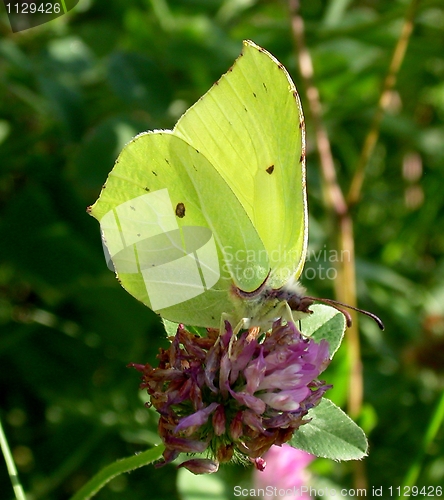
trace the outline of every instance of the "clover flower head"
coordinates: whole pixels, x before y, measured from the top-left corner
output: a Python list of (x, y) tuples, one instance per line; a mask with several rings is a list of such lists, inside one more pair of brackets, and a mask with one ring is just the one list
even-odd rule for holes
[(290, 440), (296, 430), (310, 420), (304, 419), (310, 409), (318, 404), (329, 386), (316, 379), (329, 363), (328, 341), (323, 340), (318, 344), (314, 340), (303, 337), (292, 322), (283, 324), (279, 319), (268, 334), (260, 334), (259, 329), (254, 328), (235, 335), (229, 322), (225, 322), (225, 331), (221, 336), (217, 330), (209, 330), (205, 338), (189, 333), (183, 325), (179, 326), (169, 348), (159, 350), (159, 366), (131, 364), (142, 373), (142, 387), (150, 394), (150, 403), (160, 415), (158, 429), (165, 448), (160, 466), (175, 460), (180, 453), (195, 454), (205, 453), (207, 458), (192, 458), (180, 464), (196, 474), (216, 472), (220, 463), (236, 460), (243, 462), (251, 461), (259, 470), (265, 469), (264, 453), (273, 445), (281, 445)]

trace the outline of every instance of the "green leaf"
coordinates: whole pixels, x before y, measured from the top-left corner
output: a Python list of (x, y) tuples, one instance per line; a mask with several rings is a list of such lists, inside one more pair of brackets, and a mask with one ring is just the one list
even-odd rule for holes
[[(177, 330), (179, 323), (173, 322), (169, 320), (165, 319), (162, 320), (162, 321), (164, 325), (167, 336), (175, 336), (177, 332)], [(203, 337), (207, 336), (207, 331), (206, 329), (201, 327), (191, 326), (186, 325), (186, 329), (191, 333), (192, 333), (201, 337)]]
[(163, 317), (162, 321), (165, 328), (165, 333), (166, 331), (167, 336), (175, 336), (177, 331), (178, 323), (173, 322), (164, 318)]
[(189, 332), (199, 336), (202, 337), (207, 337), (207, 329), (202, 327), (192, 326), (186, 326), (186, 328)]
[(335, 460), (352, 460), (361, 459), (367, 455), (368, 443), (365, 434), (361, 428), (352, 420), (338, 407), (328, 399), (322, 399), (321, 403), (316, 407), (310, 410), (308, 416), (312, 421), (302, 426), (294, 435), (289, 444), (294, 447), (308, 452), (319, 457), (327, 458)]
[(346, 327), (346, 321), (344, 315), (335, 308), (321, 304), (315, 304), (309, 307), (314, 313), (301, 320), (301, 331), (304, 336), (310, 337), (319, 343), (323, 338), (329, 342), (329, 350), (330, 358), (332, 358), (338, 349), (343, 339)]

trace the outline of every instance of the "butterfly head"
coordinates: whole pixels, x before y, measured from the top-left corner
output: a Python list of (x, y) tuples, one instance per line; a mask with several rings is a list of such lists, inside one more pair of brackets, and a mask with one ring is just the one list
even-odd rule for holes
[(267, 280), (256, 290), (252, 292), (245, 292), (235, 287), (234, 288), (235, 295), (242, 299), (245, 306), (246, 315), (253, 323), (259, 318), (257, 322), (261, 323), (276, 319), (273, 315), (277, 311), (284, 311), (278, 306), (283, 303), (287, 303), (292, 312), (294, 319), (300, 319), (306, 314), (311, 314), (310, 306), (315, 302), (319, 302), (333, 307), (345, 316), (347, 327), (352, 326), (352, 319), (348, 309), (356, 311), (373, 319), (377, 324), (381, 330), (384, 330), (384, 325), (380, 318), (371, 312), (331, 299), (317, 298), (305, 294), (306, 290), (296, 279), (292, 278), (289, 282), (282, 287), (278, 289), (267, 288)]

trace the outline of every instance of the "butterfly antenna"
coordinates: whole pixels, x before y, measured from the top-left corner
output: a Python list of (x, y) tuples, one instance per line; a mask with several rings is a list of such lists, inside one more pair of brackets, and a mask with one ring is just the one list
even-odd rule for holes
[(332, 306), (342, 313), (346, 319), (347, 327), (350, 327), (352, 323), (352, 319), (350, 313), (342, 308), (350, 309), (363, 314), (369, 317), (375, 321), (381, 330), (385, 329), (384, 325), (380, 318), (374, 314), (368, 311), (349, 305), (343, 303), (332, 299), (322, 298), (317, 298), (307, 296), (303, 298), (323, 303)]

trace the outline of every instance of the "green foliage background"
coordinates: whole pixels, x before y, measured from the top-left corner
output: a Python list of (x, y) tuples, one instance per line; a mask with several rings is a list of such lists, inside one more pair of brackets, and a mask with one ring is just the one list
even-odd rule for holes
[[(144, 408), (145, 395), (138, 392), (139, 375), (125, 367), (128, 362), (154, 362), (159, 346), (166, 344), (158, 318), (128, 295), (105, 266), (97, 222), (85, 214), (85, 207), (95, 201), (121, 147), (138, 131), (172, 127), (182, 112), (193, 103), (226, 71), (240, 52), (242, 39), (249, 38), (270, 51), (288, 68), (300, 92), (306, 111), (311, 252), (302, 280), (311, 295), (332, 297), (333, 253), (335, 247), (334, 222), (324, 206), (312, 123), (297, 66), (286, 0), (81, 0), (73, 12), (45, 25), (13, 35), (4, 8), (0, 7), (0, 348), (1, 414), (22, 482), (33, 499), (67, 499), (102, 466), (158, 443), (155, 414)], [(354, 209), (359, 305), (380, 315), (387, 327), (382, 334), (368, 318), (360, 319), (366, 400), (359, 421), (370, 437), (370, 456), (362, 463), (369, 486), (400, 486), (417, 452), (425, 451), (418, 485), (442, 485), (444, 481), (443, 431), (426, 451), (421, 444), (443, 385), (444, 349), (444, 11), (442, 0), (419, 0), (416, 13), (415, 26), (387, 115), (382, 120), (380, 139), (368, 168), (361, 200)], [(300, 0), (306, 35), (341, 186), (348, 187), (377, 103), (387, 69), (409, 3), (405, 0)], [(98, 495), (97, 499), (191, 498), (171, 466), (156, 470), (150, 466), (116, 479)], [(317, 460), (312, 467), (314, 476), (345, 487), (353, 487), (353, 465)], [(346, 353), (340, 350), (325, 376), (335, 385), (331, 398), (345, 407), (347, 390)], [(224, 479), (221, 498), (232, 498), (232, 484), (249, 484), (250, 471), (228, 465), (217, 476)], [(4, 465), (0, 465), (1, 498), (12, 498), (13, 494)]]

